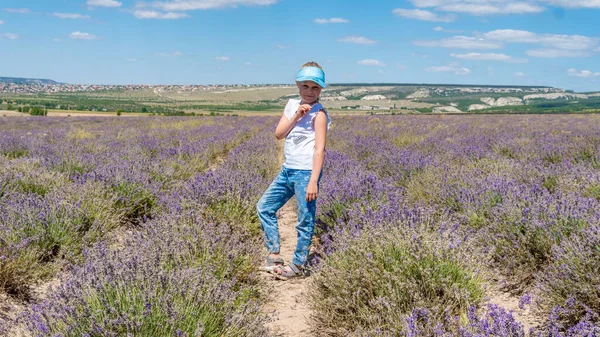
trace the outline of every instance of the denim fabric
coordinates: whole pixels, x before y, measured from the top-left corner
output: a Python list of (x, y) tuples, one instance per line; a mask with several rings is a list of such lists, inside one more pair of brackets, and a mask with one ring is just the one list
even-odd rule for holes
[(261, 223), (267, 249), (269, 253), (280, 253), (280, 241), (276, 213), (291, 197), (295, 195), (297, 203), (298, 215), (298, 221), (296, 225), (296, 229), (298, 234), (298, 241), (292, 262), (297, 265), (302, 266), (306, 263), (314, 231), (316, 207), (316, 200), (309, 202), (306, 201), (306, 191), (312, 171), (308, 170), (289, 169), (284, 166), (280, 172), (262, 196), (257, 205), (257, 210)]

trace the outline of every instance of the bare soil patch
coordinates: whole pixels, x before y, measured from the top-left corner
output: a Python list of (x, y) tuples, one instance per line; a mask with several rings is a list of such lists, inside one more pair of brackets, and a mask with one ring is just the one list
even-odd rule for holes
[(32, 336), (28, 331), (24, 322), (18, 320), (19, 315), (32, 303), (38, 303), (46, 299), (54, 287), (58, 287), (61, 283), (61, 275), (53, 277), (52, 279), (34, 286), (31, 292), (31, 298), (28, 303), (19, 301), (4, 294), (0, 294), (0, 322), (5, 324), (10, 322), (11, 326), (7, 333), (7, 337), (30, 337)]
[[(309, 282), (309, 278), (296, 279), (285, 281), (278, 280), (273, 276), (265, 273), (264, 278), (266, 285), (267, 291), (270, 297), (270, 302), (263, 307), (264, 312), (274, 319), (267, 326), (274, 335), (279, 337), (312, 336), (308, 322), (310, 316), (312, 311), (308, 308), (307, 293)], [(286, 263), (291, 262), (297, 241), (297, 233), (295, 227), (297, 218), (296, 215), (296, 202), (293, 197), (278, 213), (278, 218), (281, 247), (281, 253)]]
[[(117, 116), (115, 112), (97, 112), (75, 111), (49, 111), (47, 116), (54, 117), (115, 117)], [(144, 114), (127, 113), (123, 113), (120, 117), (124, 117), (137, 116), (143, 115)]]
[(330, 101), (324, 101), (322, 102), (325, 107), (329, 109), (342, 109), (343, 106), (353, 106), (357, 105), (362, 106), (378, 106), (382, 108), (386, 108), (396, 106), (396, 109), (406, 108), (404, 109), (429, 108), (435, 105), (429, 103), (417, 102), (409, 100), (387, 100), (352, 100)]
[(522, 323), (525, 331), (527, 334), (531, 328), (540, 326), (543, 322), (543, 319), (534, 313), (530, 305), (525, 305), (523, 309), (519, 308), (519, 297), (498, 289), (490, 289), (488, 297), (488, 303), (497, 305), (509, 311), (511, 311), (514, 317), (518, 322)]
[(0, 110), (0, 117), (4, 116), (8, 117), (19, 116), (29, 116), (29, 114), (24, 113), (16, 111), (6, 110)]
[(294, 86), (289, 86), (287, 87), (261, 87), (241, 89), (216, 90), (198, 91), (164, 91), (160, 92), (161, 97), (168, 98), (180, 101), (188, 101), (199, 100), (211, 102), (236, 102), (251, 101), (270, 100), (277, 99), (282, 96), (296, 94), (298, 89)]

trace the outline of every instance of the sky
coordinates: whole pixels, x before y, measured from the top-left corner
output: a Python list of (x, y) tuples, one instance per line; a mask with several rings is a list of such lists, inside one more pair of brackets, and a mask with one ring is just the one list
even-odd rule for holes
[(328, 83), (405, 83), (550, 86), (581, 92), (600, 90), (600, 0), (410, 0), (406, 1), (296, 0), (0, 0), (0, 76), (42, 78), (73, 84), (293, 84), (296, 72), (306, 61), (316, 61), (324, 68)]

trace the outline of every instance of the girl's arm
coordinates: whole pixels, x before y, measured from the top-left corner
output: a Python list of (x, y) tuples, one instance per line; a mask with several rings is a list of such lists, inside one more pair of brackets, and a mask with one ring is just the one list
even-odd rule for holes
[(315, 145), (313, 161), (313, 167), (307, 190), (306, 200), (309, 202), (317, 198), (318, 190), (318, 180), (323, 166), (325, 150), (327, 127), (327, 117), (325, 112), (321, 111), (317, 115), (314, 122), (315, 136)]
[(311, 110), (311, 106), (308, 104), (303, 104), (299, 106), (297, 111), (291, 119), (288, 119), (285, 114), (283, 114), (276, 128), (275, 135), (278, 140), (285, 138), (293, 128), (297, 122), (299, 120)]

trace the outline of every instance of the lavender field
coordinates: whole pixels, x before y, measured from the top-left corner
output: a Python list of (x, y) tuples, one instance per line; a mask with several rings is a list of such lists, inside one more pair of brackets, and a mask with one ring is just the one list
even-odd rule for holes
[[(326, 160), (318, 205), (318, 228), (308, 298), (313, 313), (309, 321), (316, 336), (600, 336), (600, 115), (470, 116), (335, 116), (328, 137)], [(271, 336), (261, 309), (267, 299), (258, 271), (264, 252), (254, 204), (279, 170), (281, 149), (274, 136), (276, 117), (172, 117), (43, 119), (12, 117), (0, 119), (0, 293), (27, 305), (14, 319), (0, 315), (0, 334), (14, 334), (15, 325), (31, 336)], [(493, 298), (500, 292), (519, 302), (521, 316)], [(58, 284), (43, 299), (35, 297), (35, 287), (51, 281)]]

